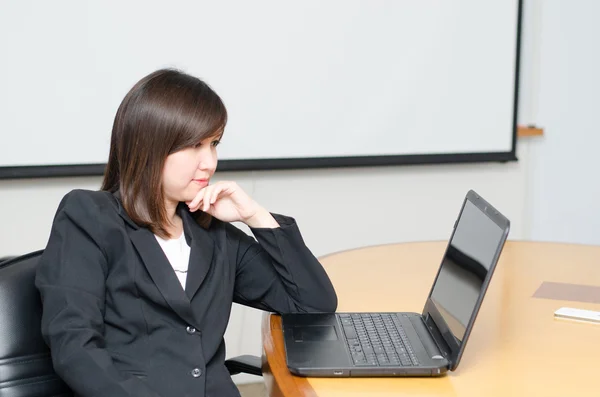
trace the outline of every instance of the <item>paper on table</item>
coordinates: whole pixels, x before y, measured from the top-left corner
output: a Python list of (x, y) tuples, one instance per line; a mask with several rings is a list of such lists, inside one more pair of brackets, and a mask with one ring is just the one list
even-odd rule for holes
[(534, 298), (538, 298), (558, 300), (572, 301), (590, 303), (600, 303), (600, 286), (574, 284), (554, 282), (543, 282), (533, 295)]

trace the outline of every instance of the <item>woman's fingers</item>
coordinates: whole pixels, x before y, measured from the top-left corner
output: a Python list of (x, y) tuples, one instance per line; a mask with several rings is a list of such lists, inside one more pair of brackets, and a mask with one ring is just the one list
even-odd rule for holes
[(200, 190), (192, 201), (187, 204), (191, 212), (201, 209), (205, 212), (209, 210), (211, 205), (215, 204), (221, 197), (232, 195), (236, 190), (237, 185), (233, 182), (220, 181), (213, 185), (210, 185)]
[(207, 188), (204, 188), (199, 191), (191, 202), (187, 203), (190, 210), (194, 211), (198, 209), (200, 204), (201, 203), (204, 196), (204, 190)]
[(215, 191), (218, 191), (219, 188), (218, 185), (212, 185), (214, 186), (209, 186), (204, 189), (204, 193), (202, 201), (203, 201), (202, 210), (206, 213), (210, 207), (211, 203), (210, 201), (212, 193)]
[(211, 205), (215, 203), (222, 190), (223, 189), (214, 189), (211, 194), (209, 198), (209, 204)]

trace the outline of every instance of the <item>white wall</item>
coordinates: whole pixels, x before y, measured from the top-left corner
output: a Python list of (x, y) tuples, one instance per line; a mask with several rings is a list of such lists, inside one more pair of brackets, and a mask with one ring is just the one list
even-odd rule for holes
[(539, 54), (538, 82), (533, 96), (538, 99), (533, 110), (533, 119), (545, 128), (545, 138), (529, 148), (531, 185), (527, 193), (527, 206), (530, 211), (531, 237), (537, 240), (560, 241), (579, 243), (600, 244), (600, 138), (597, 115), (600, 109), (600, 23), (600, 0), (538, 0), (540, 11), (538, 20)]
[[(530, 0), (526, 3), (523, 47), (520, 118), (523, 123), (534, 122), (545, 128), (546, 137), (519, 140), (518, 163), (317, 170), (230, 173), (218, 177), (236, 180), (261, 203), (271, 210), (295, 216), (309, 246), (318, 255), (354, 247), (392, 242), (447, 239), (465, 190), (473, 188), (503, 211), (512, 221), (511, 239), (553, 240), (600, 244), (600, 190), (596, 174), (600, 168), (599, 160), (594, 155), (600, 145), (600, 137), (594, 133), (592, 118), (599, 106), (600, 79), (595, 72), (600, 69), (598, 42), (600, 27), (591, 23), (600, 16), (600, 2), (593, 0)], [(54, 211), (62, 195), (73, 188), (98, 188), (101, 179), (96, 177), (37, 180), (0, 181), (0, 218), (4, 222), (0, 232), (0, 256), (42, 248), (45, 244)], [(236, 307), (226, 336), (229, 356), (243, 353), (260, 354), (260, 315), (255, 311)]]
[[(216, 174), (215, 179), (234, 179), (260, 203), (270, 210), (294, 216), (299, 223), (307, 243), (316, 255), (367, 245), (405, 241), (438, 240), (447, 238), (467, 189), (473, 188), (513, 219), (511, 238), (524, 238), (525, 223), (523, 190), (527, 182), (523, 162), (468, 165), (328, 169), (316, 170), (241, 172)], [(99, 189), (101, 177), (88, 177), (0, 181), (0, 214), (4, 227), (0, 229), (0, 256), (27, 252), (45, 247), (56, 207), (65, 193), (75, 188)]]

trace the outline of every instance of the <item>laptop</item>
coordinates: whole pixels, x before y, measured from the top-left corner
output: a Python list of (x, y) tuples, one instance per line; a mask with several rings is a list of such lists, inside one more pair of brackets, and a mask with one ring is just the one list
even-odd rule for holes
[[(300, 376), (325, 377), (427, 376), (439, 376), (457, 368), (495, 268), (509, 232), (510, 224), (508, 219), (474, 191), (470, 190), (465, 197), (437, 274), (421, 314), (405, 312), (389, 313), (293, 313), (281, 315), (287, 366), (292, 373)], [(399, 279), (398, 288), (410, 280)]]

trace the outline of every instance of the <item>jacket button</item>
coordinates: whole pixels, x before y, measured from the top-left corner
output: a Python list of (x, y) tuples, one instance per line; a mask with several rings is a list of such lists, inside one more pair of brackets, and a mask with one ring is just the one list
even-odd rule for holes
[(192, 371), (192, 376), (196, 378), (200, 377), (202, 374), (202, 373), (201, 369), (197, 368), (194, 368)]
[(189, 334), (193, 334), (196, 333), (196, 329), (195, 328), (191, 326), (187, 326), (186, 328), (186, 332)]

